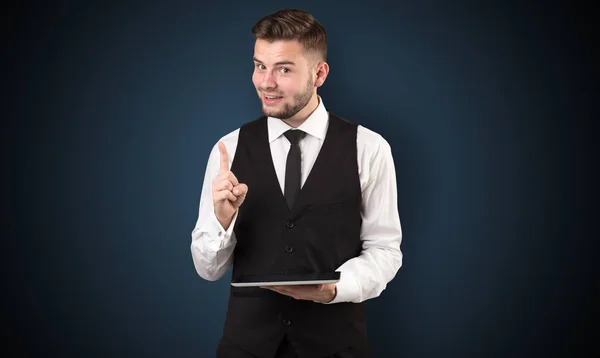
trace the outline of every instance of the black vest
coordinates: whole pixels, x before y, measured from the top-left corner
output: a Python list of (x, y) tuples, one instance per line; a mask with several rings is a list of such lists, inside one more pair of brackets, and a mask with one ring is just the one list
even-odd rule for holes
[[(232, 165), (232, 171), (240, 182), (248, 185), (248, 194), (240, 210), (234, 229), (237, 240), (232, 276), (235, 280), (240, 274), (334, 271), (346, 261), (359, 255), (361, 251), (360, 231), (361, 227), (361, 190), (358, 171), (356, 138), (357, 126), (330, 113), (328, 130), (323, 145), (311, 171), (291, 210), (288, 208), (274, 169), (268, 138), (267, 118), (263, 117), (243, 125), (240, 129), (237, 148)], [(260, 357), (273, 357), (282, 339), (286, 334), (301, 358), (313, 358), (327, 356), (351, 346), (363, 347), (366, 343), (365, 305), (353, 303), (326, 304), (292, 299), (265, 289), (231, 287), (223, 335), (242, 348)]]

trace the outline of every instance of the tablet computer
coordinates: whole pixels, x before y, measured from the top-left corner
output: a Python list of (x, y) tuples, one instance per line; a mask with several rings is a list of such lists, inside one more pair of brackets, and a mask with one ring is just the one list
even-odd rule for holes
[(243, 275), (238, 278), (231, 281), (231, 285), (235, 287), (251, 287), (270, 286), (293, 285), (305, 285), (326, 284), (337, 283), (340, 279), (340, 272), (326, 272), (324, 273), (298, 273), (276, 274), (259, 274)]

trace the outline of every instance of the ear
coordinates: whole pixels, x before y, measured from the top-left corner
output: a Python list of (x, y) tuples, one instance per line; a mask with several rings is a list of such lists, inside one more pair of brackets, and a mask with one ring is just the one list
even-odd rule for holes
[(326, 62), (322, 61), (317, 64), (316, 71), (315, 83), (315, 87), (319, 87), (323, 85), (328, 75), (329, 71), (329, 66)]

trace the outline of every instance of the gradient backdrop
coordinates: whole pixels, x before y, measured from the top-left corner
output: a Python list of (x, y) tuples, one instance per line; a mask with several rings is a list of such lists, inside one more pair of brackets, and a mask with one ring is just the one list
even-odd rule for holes
[(251, 82), (253, 43), (249, 28), (262, 16), (283, 7), (300, 7), (314, 14), (329, 30), (331, 73), (320, 93), (329, 109), (382, 134), (391, 144), (396, 165), (403, 238), (404, 265), (381, 297), (368, 302), (369, 333), (377, 357), (576, 357), (586, 346), (591, 357), (599, 350), (587, 339), (599, 339), (597, 320), (590, 315), (598, 312), (597, 276), (593, 276), (591, 242), (598, 230), (584, 230), (585, 215), (591, 214), (591, 175), (592, 111), (597, 102), (590, 18), (565, 5), (511, 5), (503, 1), (370, 1), (366, 2), (302, 1), (223, 2), (179, 1), (148, 2), (58, 1), (55, 5), (27, 3), (4, 11), (2, 60), (5, 108), (2, 124), (3, 210), (2, 268), (6, 277), (2, 297), (3, 347), (16, 349), (21, 357), (213, 357), (224, 320), (229, 276), (217, 282), (206, 282), (196, 275), (189, 250), (208, 153), (221, 136), (262, 114)]

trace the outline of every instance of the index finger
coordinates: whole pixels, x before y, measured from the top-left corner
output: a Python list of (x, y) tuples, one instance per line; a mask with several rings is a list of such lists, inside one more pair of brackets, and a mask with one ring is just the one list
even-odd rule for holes
[(229, 166), (228, 155), (227, 150), (224, 144), (225, 143), (219, 142), (218, 144), (220, 155), (220, 172), (224, 172), (229, 170)]

